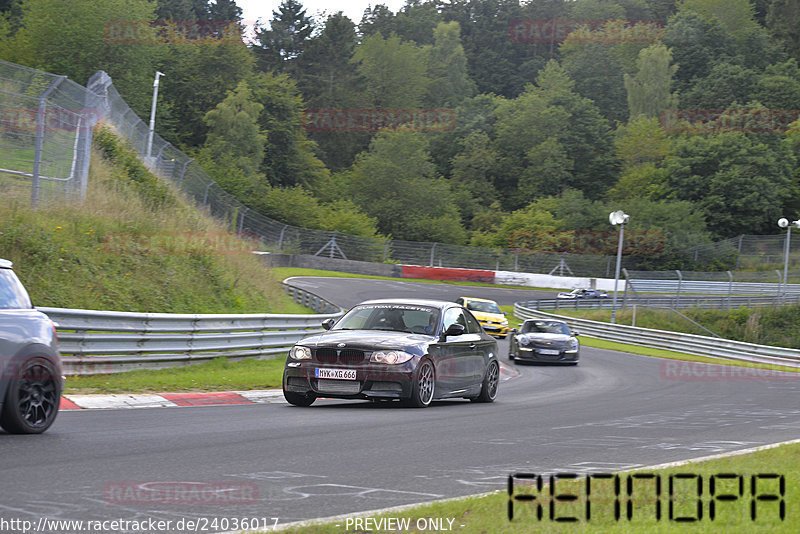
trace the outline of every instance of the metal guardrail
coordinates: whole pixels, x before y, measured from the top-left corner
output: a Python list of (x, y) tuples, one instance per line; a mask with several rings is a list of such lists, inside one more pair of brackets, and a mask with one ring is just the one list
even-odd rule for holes
[(710, 357), (780, 365), (800, 368), (800, 350), (794, 349), (761, 345), (684, 333), (635, 327), (556, 315), (529, 308), (522, 303), (516, 303), (513, 311), (516, 316), (524, 319), (533, 318), (556, 318), (564, 321), (582, 334), (601, 339), (637, 345), (677, 351)]
[[(673, 296), (645, 296), (633, 297), (629, 296), (624, 300), (625, 306), (636, 305), (646, 307), (669, 308), (682, 308), (723, 309), (736, 308), (743, 306), (750, 308), (794, 304), (800, 304), (800, 295), (783, 297), (779, 296), (738, 296), (726, 297), (689, 295)], [(539, 310), (612, 309), (612, 298), (601, 298), (599, 299), (543, 299), (527, 301), (520, 304), (530, 308)], [(620, 297), (618, 297), (617, 309), (622, 307)]]
[[(783, 293), (785, 287), (778, 283), (738, 282), (683, 280), (651, 280), (633, 279), (628, 281), (637, 292), (656, 293), (674, 293), (679, 292), (709, 294), (719, 294), (726, 295), (730, 293), (736, 295), (748, 295), (752, 296), (763, 295), (779, 295)], [(800, 296), (800, 284), (788, 284), (786, 288), (786, 294)]]
[(327, 318), (340, 316), (343, 310), (322, 299), (293, 287), (291, 293), (296, 300), (315, 305), (315, 309), (333, 309), (333, 313), (315, 314), (188, 314), (142, 313), (54, 308), (38, 308), (56, 322), (65, 373), (69, 375), (115, 373), (139, 369), (159, 369), (203, 362), (222, 356), (232, 360), (248, 358), (268, 359), (284, 353), (298, 340), (310, 334), (321, 332), (320, 323)]

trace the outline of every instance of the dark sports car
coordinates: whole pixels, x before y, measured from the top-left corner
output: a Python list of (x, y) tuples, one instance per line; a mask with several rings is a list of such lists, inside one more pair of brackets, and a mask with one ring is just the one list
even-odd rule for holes
[(569, 326), (563, 321), (544, 319), (527, 319), (521, 326), (519, 330), (512, 330), (510, 338), (509, 360), (563, 363), (577, 365), (579, 360), (580, 344), (577, 338), (578, 333), (570, 331)]
[(435, 399), (464, 398), (481, 402), (492, 402), (497, 394), (499, 382), (499, 366), (496, 341), (486, 333), (468, 310), (456, 303), (431, 300), (384, 299), (362, 302), (338, 320), (328, 319), (322, 326), (330, 331), (301, 339), (290, 351), (285, 364), (283, 390), (286, 401), (297, 406), (309, 406), (319, 397), (383, 400), (400, 399), (404, 404), (415, 407), (426, 407)]

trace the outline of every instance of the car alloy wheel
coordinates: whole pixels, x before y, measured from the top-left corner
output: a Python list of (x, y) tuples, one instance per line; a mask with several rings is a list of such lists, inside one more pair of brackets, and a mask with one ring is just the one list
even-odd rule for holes
[(34, 358), (23, 363), (20, 369), (19, 377), (14, 379), (9, 386), (3, 411), (0, 421), (0, 425), (10, 433), (27, 434), (41, 433), (51, 426), (57, 414), (60, 400), (57, 385), (57, 379), (49, 362), (41, 358)]
[(413, 407), (423, 408), (429, 406), (434, 397), (435, 385), (435, 374), (433, 365), (428, 359), (422, 360), (417, 368), (415, 381), (412, 388), (412, 394), (407, 404)]
[(472, 400), (479, 402), (493, 402), (497, 395), (499, 383), (499, 365), (497, 361), (491, 361), (488, 367), (483, 382), (480, 395), (476, 398)]

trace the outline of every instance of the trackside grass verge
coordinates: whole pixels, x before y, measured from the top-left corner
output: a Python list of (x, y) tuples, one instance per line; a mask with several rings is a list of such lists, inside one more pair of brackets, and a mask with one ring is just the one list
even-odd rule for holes
[[(710, 460), (664, 469), (619, 473), (620, 491), (615, 491), (613, 479), (592, 478), (589, 492), (586, 488), (586, 475), (581, 475), (575, 480), (558, 479), (554, 487), (558, 500), (551, 498), (551, 485), (529, 486), (515, 477), (513, 485), (514, 497), (528, 496), (534, 500), (513, 500), (513, 520), (509, 520), (509, 498), (507, 486), (488, 496), (440, 502), (372, 516), (360, 515), (361, 523), (355, 523), (355, 516), (328, 523), (285, 528), (281, 532), (325, 534), (360, 533), (432, 532), (431, 525), (452, 526), (450, 531), (460, 534), (585, 533), (641, 534), (678, 533), (705, 534), (728, 532), (769, 533), (796, 533), (800, 522), (800, 444), (789, 444), (748, 454)], [(620, 518), (615, 520), (615, 507), (619, 503)], [(630, 480), (633, 484), (630, 498), (626, 490)], [(660, 491), (656, 492), (656, 483), (660, 480)], [(512, 473), (497, 473), (504, 478)], [(393, 519), (392, 524), (378, 522)], [(591, 513), (587, 520), (587, 504)], [(569, 517), (576, 521), (563, 521)], [(781, 502), (784, 511), (781, 519)]]
[(246, 360), (234, 362), (228, 361), (224, 358), (218, 358), (206, 363), (189, 366), (157, 370), (140, 370), (107, 375), (69, 376), (66, 382), (65, 394), (91, 394), (165, 392), (210, 391), (224, 391), (280, 388), (285, 358), (280, 355), (273, 359), (267, 360)]

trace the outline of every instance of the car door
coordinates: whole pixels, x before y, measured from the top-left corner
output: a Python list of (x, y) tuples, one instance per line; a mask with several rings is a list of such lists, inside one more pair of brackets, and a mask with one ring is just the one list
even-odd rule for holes
[(468, 332), (468, 323), (463, 308), (454, 306), (445, 310), (443, 316), (442, 332), (446, 332), (451, 325), (456, 324), (463, 326), (465, 332), (460, 335), (454, 335), (444, 337), (440, 344), (439, 356), (437, 364), (437, 384), (441, 389), (444, 396), (456, 396), (460, 393), (466, 391), (474, 381), (474, 371), (471, 367), (475, 365), (471, 360), (474, 356), (474, 352), (479, 336)]
[(467, 333), (473, 336), (475, 341), (470, 343), (469, 369), (473, 384), (481, 384), (489, 361), (490, 355), (495, 353), (497, 349), (497, 342), (487, 334), (484, 331), (477, 319), (468, 311), (465, 313), (467, 324)]

